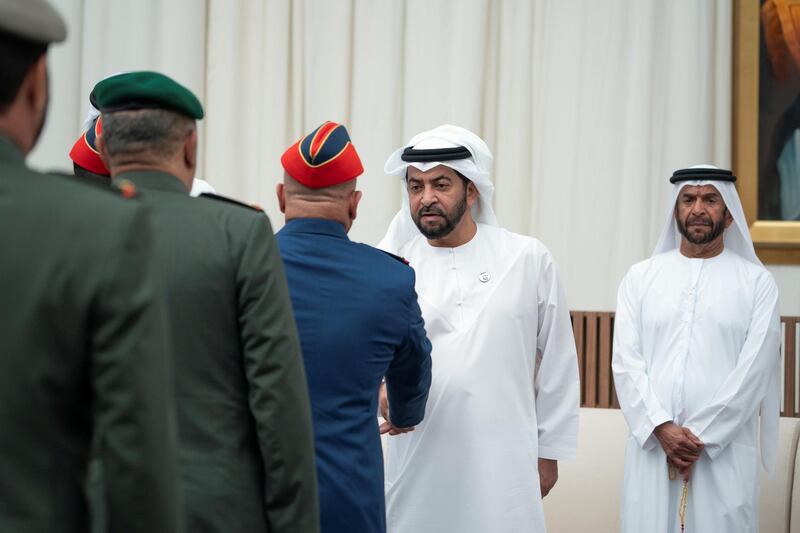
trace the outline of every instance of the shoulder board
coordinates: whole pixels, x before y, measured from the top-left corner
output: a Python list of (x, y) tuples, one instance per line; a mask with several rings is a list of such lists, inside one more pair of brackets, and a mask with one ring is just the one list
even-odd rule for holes
[(406, 265), (410, 266), (410, 262), (406, 259), (400, 256), (391, 253), (384, 250), (383, 250), (378, 249), (381, 251), (385, 254), (400, 262), (401, 262)]
[(247, 204), (231, 198), (211, 193), (203, 193), (199, 195), (202, 197), (225, 202), (236, 205), (253, 210), (259, 212), (263, 212), (263, 209), (259, 206), (255, 204)]
[(121, 179), (121, 180), (113, 182), (110, 188), (115, 191), (119, 193), (122, 197), (127, 199), (134, 198), (139, 195), (136, 186), (132, 181), (125, 179)]

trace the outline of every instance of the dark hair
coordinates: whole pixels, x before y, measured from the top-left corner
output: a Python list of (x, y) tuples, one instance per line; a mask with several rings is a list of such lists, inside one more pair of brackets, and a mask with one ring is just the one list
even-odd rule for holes
[(74, 176), (76, 177), (85, 179), (99, 183), (109, 185), (111, 180), (110, 176), (107, 176), (95, 173), (88, 170), (74, 162), (73, 163), (73, 168)]
[(15, 99), (30, 68), (47, 50), (47, 44), (24, 39), (0, 30), (0, 113), (5, 112)]
[(453, 169), (459, 177), (460, 177), (464, 184), (465, 190), (472, 181), (465, 176), (460, 172), (454, 169)]
[(121, 111), (103, 114), (103, 135), (107, 152), (111, 158), (147, 153), (162, 156), (169, 156), (176, 150), (195, 126), (194, 120), (176, 112), (160, 109), (143, 109), (139, 110)]

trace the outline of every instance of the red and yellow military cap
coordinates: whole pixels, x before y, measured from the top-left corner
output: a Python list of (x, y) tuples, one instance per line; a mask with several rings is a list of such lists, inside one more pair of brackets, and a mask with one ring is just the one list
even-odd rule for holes
[(93, 173), (105, 176), (110, 176), (110, 173), (101, 159), (99, 153), (96, 148), (96, 140), (102, 131), (101, 117), (97, 117), (90, 128), (75, 142), (69, 154), (70, 157), (75, 164)]
[(346, 129), (343, 125), (327, 121), (312, 132), (299, 140), (283, 153), (281, 163), (287, 174), (308, 188), (316, 189), (336, 185), (354, 179), (363, 173), (363, 167), (360, 159), (351, 141)]

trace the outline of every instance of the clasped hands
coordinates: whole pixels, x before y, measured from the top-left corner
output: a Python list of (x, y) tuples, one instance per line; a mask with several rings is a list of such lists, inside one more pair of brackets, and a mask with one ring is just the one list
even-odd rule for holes
[(690, 481), (694, 463), (698, 460), (704, 448), (703, 442), (688, 429), (671, 422), (666, 422), (656, 427), (653, 432), (667, 456), (667, 462), (676, 468), (685, 481)]
[(378, 427), (381, 435), (388, 433), (391, 436), (397, 435), (409, 432), (414, 430), (414, 427), (402, 428), (393, 425), (389, 417), (389, 412), (388, 397), (385, 383), (381, 383), (379, 390), (379, 408), (381, 416), (384, 418), (384, 422)]

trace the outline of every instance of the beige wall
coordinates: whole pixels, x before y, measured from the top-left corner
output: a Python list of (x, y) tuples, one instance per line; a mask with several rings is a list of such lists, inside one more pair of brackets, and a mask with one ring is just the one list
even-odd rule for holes
[(780, 299), (781, 315), (800, 316), (800, 266), (794, 265), (768, 265), (768, 268), (773, 275), (779, 288), (780, 294)]

